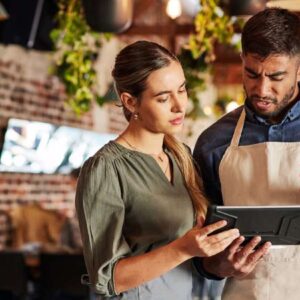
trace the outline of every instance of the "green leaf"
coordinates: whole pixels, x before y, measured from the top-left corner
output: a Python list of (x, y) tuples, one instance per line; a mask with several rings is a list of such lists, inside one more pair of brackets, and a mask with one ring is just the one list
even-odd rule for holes
[[(57, 75), (65, 86), (67, 95), (66, 103), (78, 116), (90, 109), (92, 101), (99, 103), (106, 100), (99, 100), (97, 95), (93, 91), (97, 81), (96, 74), (94, 67), (95, 56), (99, 51), (102, 44), (102, 40), (111, 38), (113, 34), (100, 34), (91, 30), (86, 21), (83, 12), (83, 8), (80, 0), (58, 0), (57, 3), (59, 10), (55, 18), (58, 26), (51, 31), (50, 36), (55, 46), (56, 50), (63, 53), (56, 62), (55, 66), (51, 68), (53, 73)], [(91, 37), (93, 42), (95, 38), (93, 50), (88, 42), (92, 40), (87, 37)]]

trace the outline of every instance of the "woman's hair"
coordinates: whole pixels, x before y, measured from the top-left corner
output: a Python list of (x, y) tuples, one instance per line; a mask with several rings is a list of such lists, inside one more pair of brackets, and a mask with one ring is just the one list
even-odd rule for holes
[(300, 16), (285, 9), (277, 8), (269, 8), (260, 12), (249, 19), (245, 25), (242, 32), (242, 49), (244, 54), (250, 53), (259, 55), (260, 57), (265, 58), (273, 54), (283, 54), (293, 56), (300, 53)]
[(208, 202), (203, 193), (203, 186), (202, 181), (198, 173), (195, 168), (194, 162), (191, 155), (188, 150), (187, 146), (177, 141), (176, 138), (170, 135), (165, 135), (164, 143), (168, 150), (173, 154), (178, 165), (183, 175), (187, 189), (192, 199), (194, 208), (196, 212), (197, 216), (205, 217), (207, 209)]
[[(146, 88), (146, 83), (148, 76), (154, 71), (169, 66), (172, 61), (178, 61), (177, 57), (168, 50), (160, 45), (153, 42), (145, 41), (138, 41), (129, 45), (120, 51), (116, 58), (114, 68), (112, 72), (116, 91), (119, 96), (123, 93), (126, 92), (139, 100), (141, 95)], [(131, 117), (131, 113), (123, 104), (123, 108), (126, 119), (129, 121)]]
[[(147, 89), (147, 80), (150, 74), (157, 70), (169, 66), (174, 61), (179, 62), (176, 56), (167, 49), (156, 43), (148, 41), (139, 41), (129, 45), (120, 51), (116, 58), (115, 65), (112, 73), (115, 83), (115, 88), (119, 96), (120, 95), (125, 92), (136, 98), (138, 102), (141, 101), (142, 93)], [(181, 143), (176, 140), (173, 136), (165, 135), (164, 144), (167, 148), (174, 156), (184, 177), (185, 183), (193, 202), (194, 207), (198, 215), (205, 215), (207, 206), (207, 201), (202, 192), (202, 187), (201, 180), (195, 169), (192, 158), (186, 147)], [(128, 121), (132, 118), (132, 114), (123, 104), (124, 115)]]

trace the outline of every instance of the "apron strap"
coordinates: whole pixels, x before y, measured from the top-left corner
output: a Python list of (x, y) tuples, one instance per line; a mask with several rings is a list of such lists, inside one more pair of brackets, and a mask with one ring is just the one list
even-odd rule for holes
[(239, 144), (240, 139), (243, 129), (246, 115), (244, 107), (243, 109), (240, 116), (236, 127), (232, 138), (230, 146), (238, 146)]

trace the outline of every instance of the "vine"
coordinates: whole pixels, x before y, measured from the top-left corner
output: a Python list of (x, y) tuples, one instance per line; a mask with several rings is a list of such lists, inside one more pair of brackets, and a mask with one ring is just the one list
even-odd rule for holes
[(187, 86), (192, 107), (187, 116), (194, 119), (204, 115), (198, 97), (198, 93), (206, 89), (205, 73), (212, 71), (212, 64), (216, 58), (215, 47), (216, 43), (234, 46), (235, 50), (240, 50), (240, 41), (235, 34), (235, 27), (241, 28), (243, 24), (241, 20), (227, 15), (223, 9), (219, 6), (220, 2), (219, 0), (200, 0), (200, 7), (201, 7), (194, 20), (194, 25), (195, 33), (190, 35), (188, 44), (184, 46), (179, 57), (184, 68), (187, 80)]
[(55, 66), (53, 72), (58, 76), (65, 86), (67, 97), (66, 101), (75, 113), (79, 115), (90, 110), (92, 102), (95, 101), (100, 105), (104, 104), (104, 99), (96, 92), (96, 72), (94, 68), (94, 63), (102, 44), (103, 39), (108, 39), (111, 35), (97, 33), (91, 30), (85, 19), (82, 5), (80, 0), (58, 0), (57, 27), (51, 31), (50, 35), (56, 50), (54, 57)]

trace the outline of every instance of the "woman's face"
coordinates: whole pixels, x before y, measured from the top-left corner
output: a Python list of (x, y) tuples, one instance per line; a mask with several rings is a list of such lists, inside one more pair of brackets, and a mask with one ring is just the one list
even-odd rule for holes
[(146, 89), (142, 94), (141, 98), (136, 110), (139, 115), (138, 121), (142, 127), (153, 133), (174, 134), (180, 131), (182, 128), (188, 100), (185, 84), (186, 83), (184, 74), (181, 66), (177, 61), (172, 61), (169, 66), (162, 68), (151, 73), (146, 81), (147, 85)]

